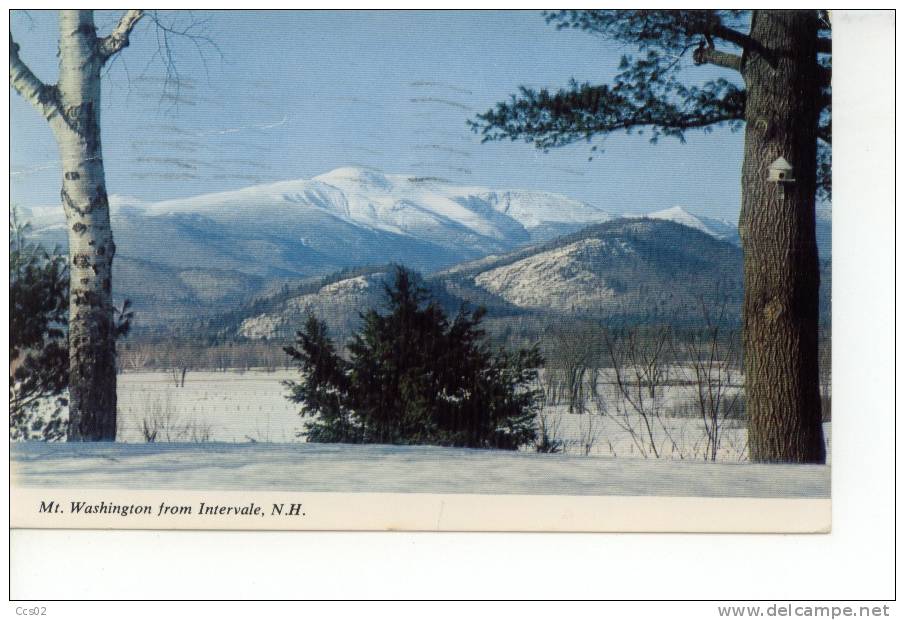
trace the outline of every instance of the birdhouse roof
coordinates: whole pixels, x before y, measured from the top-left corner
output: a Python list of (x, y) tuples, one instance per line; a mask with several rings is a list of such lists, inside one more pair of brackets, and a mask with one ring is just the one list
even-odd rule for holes
[(777, 170), (791, 171), (793, 168), (789, 162), (783, 157), (779, 157), (770, 165), (770, 169)]

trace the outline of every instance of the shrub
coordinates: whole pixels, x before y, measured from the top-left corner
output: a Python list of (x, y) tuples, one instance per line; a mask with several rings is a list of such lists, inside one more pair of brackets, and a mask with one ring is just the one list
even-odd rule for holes
[(386, 285), (387, 315), (373, 309), (362, 315), (363, 327), (347, 344), (348, 360), (341, 358), (329, 337), (325, 323), (314, 316), (309, 316), (303, 330), (298, 332), (296, 346), (285, 349), (300, 368), (302, 381), (288, 383), (290, 400), (305, 405), (301, 415), (308, 418), (304, 428), (309, 441), (328, 442), (418, 444), (513, 449), (535, 442), (535, 418), (539, 405), (540, 391), (527, 387), (535, 383), (542, 360), (537, 348), (491, 352), (480, 324), (486, 311), (460, 309), (452, 322), (409, 270), (396, 266), (392, 285)]
[(205, 443), (211, 440), (212, 428), (209, 423), (200, 422), (192, 418), (186, 419), (172, 404), (170, 396), (168, 393), (163, 399), (159, 398), (152, 400), (145, 398), (144, 410), (145, 414), (140, 423), (139, 430), (144, 441), (148, 443), (165, 442), (182, 442)]

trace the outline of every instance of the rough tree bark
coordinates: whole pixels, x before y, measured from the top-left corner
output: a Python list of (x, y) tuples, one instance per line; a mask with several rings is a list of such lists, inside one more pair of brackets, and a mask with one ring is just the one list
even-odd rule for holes
[[(745, 149), (742, 176), (742, 207), (739, 225), (744, 257), (745, 300), (743, 309), (746, 383), (750, 455), (753, 461), (819, 463), (825, 462), (819, 392), (818, 355), (818, 303), (819, 271), (815, 231), (816, 141), (821, 100), (817, 16), (815, 11), (754, 11), (749, 37), (761, 45), (748, 50), (741, 68), (747, 91), (745, 110)], [(781, 156), (793, 165), (795, 182), (779, 183), (768, 181), (768, 166)]]
[(93, 12), (86, 10), (61, 10), (59, 17), (59, 80), (57, 85), (44, 85), (19, 58), (19, 48), (10, 35), (10, 82), (12, 87), (42, 113), (53, 131), (59, 150), (63, 174), (61, 200), (67, 221), (70, 265), (69, 355), (70, 359), (68, 441), (113, 441), (116, 436), (116, 394), (115, 327), (112, 293), (112, 266), (115, 249), (110, 221), (100, 135), (100, 87), (101, 69), (112, 56), (128, 45), (130, 33), (143, 14), (139, 9), (126, 12), (111, 34), (103, 38), (97, 37)]
[[(575, 82), (555, 93), (524, 88), (520, 94), (480, 115), (471, 125), (486, 141), (523, 138), (544, 150), (628, 129), (649, 128), (658, 136), (684, 137), (684, 131), (730, 123), (733, 128), (744, 123), (746, 132), (742, 176), (742, 207), (739, 225), (744, 255), (745, 297), (743, 312), (750, 455), (757, 462), (823, 462), (825, 458), (820, 411), (817, 344), (819, 267), (815, 236), (815, 202), (818, 186), (828, 197), (830, 157), (823, 147), (831, 144), (831, 37), (827, 10), (619, 10), (552, 11), (547, 18), (559, 28), (579, 28), (640, 49), (641, 57), (625, 56), (612, 85), (595, 86)], [(683, 84), (681, 59), (692, 48), (694, 64), (708, 64), (739, 72), (746, 86), (742, 89), (729, 79)], [(769, 166), (781, 156), (793, 164), (795, 181), (770, 182)]]

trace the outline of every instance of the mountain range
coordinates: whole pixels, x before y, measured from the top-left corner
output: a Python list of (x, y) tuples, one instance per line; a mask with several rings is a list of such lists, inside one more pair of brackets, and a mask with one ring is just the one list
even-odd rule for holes
[[(439, 178), (387, 174), (366, 168), (341, 168), (310, 179), (293, 180), (182, 199), (148, 203), (132, 198), (111, 196), (111, 217), (118, 250), (113, 272), (117, 297), (131, 299), (143, 326), (168, 329), (245, 306), (250, 300), (281, 292), (285, 285), (319, 282), (321, 277), (338, 271), (397, 262), (428, 274), (475, 260), (504, 256), (614, 219), (609, 211), (559, 194), (538, 191), (502, 190), (456, 185)], [(730, 244), (739, 243), (735, 226), (724, 221), (694, 215), (680, 206), (649, 214), (650, 219), (673, 221)], [(65, 248), (66, 234), (60, 207), (27, 210), (26, 214), (39, 241)], [(501, 299), (518, 294), (500, 290)]]
[[(727, 317), (737, 317), (742, 297), (741, 252), (738, 247), (687, 226), (658, 219), (638, 218), (611, 220), (547, 242), (532, 245), (504, 254), (471, 261), (425, 276), (424, 284), (449, 313), (464, 305), (487, 307), (489, 321), (508, 320), (509, 326), (537, 319), (546, 326), (566, 317), (637, 321), (700, 322), (703, 302), (711, 312), (725, 304)], [(318, 282), (310, 281), (259, 300), (213, 325), (221, 336), (284, 340), (291, 337), (310, 312), (325, 320), (332, 333), (343, 339), (360, 325), (360, 312), (381, 306), (385, 285), (392, 276), (392, 269), (384, 267), (336, 275)]]

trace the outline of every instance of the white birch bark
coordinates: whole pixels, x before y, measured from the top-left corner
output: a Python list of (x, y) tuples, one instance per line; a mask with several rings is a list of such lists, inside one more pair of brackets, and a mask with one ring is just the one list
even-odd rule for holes
[(115, 324), (112, 297), (112, 268), (115, 246), (111, 229), (100, 136), (101, 70), (108, 58), (129, 44), (129, 34), (142, 15), (142, 11), (127, 11), (109, 37), (97, 38), (92, 10), (60, 10), (59, 81), (55, 86), (44, 86), (20, 59), (18, 47), (10, 35), (10, 83), (15, 90), (38, 109), (49, 123), (57, 142), (63, 171), (61, 199), (67, 222), (70, 264), (70, 305), (69, 328), (70, 378), (69, 385), (70, 407), (69, 441), (116, 440), (116, 420)]

